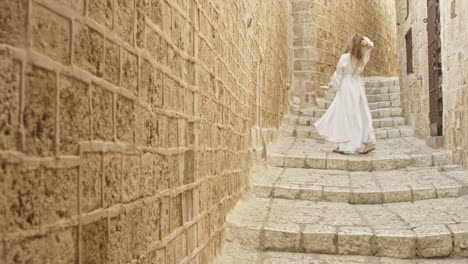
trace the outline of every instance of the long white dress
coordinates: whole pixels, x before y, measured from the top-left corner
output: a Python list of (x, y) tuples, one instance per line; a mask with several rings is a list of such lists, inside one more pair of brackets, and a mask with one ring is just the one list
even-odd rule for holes
[(375, 143), (376, 139), (372, 123), (372, 116), (368, 104), (365, 89), (360, 76), (369, 60), (371, 50), (375, 44), (369, 39), (365, 37), (364, 38), (368, 45), (364, 49), (364, 60), (362, 64), (356, 68), (356, 60), (351, 58), (350, 53), (344, 54), (340, 57), (334, 74), (330, 83), (330, 87), (337, 90), (336, 96), (325, 114), (314, 125), (319, 134), (328, 141), (338, 143), (340, 150), (349, 153), (355, 153), (361, 149), (364, 144)]

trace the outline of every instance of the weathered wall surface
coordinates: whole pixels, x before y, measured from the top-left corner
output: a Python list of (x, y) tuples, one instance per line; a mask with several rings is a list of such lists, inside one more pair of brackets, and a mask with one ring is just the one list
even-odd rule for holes
[(346, 47), (351, 36), (356, 33), (365, 35), (372, 39), (376, 45), (371, 59), (364, 74), (368, 76), (396, 76), (398, 67), (396, 45), (395, 6), (393, 1), (383, 0), (370, 0), (334, 1), (312, 0), (291, 0), (292, 5), (293, 35), (293, 68), (292, 93), (301, 97), (305, 103), (313, 102), (319, 85), (328, 82), (335, 69), (339, 56), (346, 52)]
[[(443, 116), (443, 136), (445, 147), (454, 151), (457, 161), (466, 165), (468, 164), (468, 90), (467, 86), (468, 74), (468, 25), (468, 2), (456, 0), (454, 1), (440, 1), (442, 57), (442, 87), (444, 111)], [(429, 115), (430, 111), (429, 98), (429, 77), (427, 24), (423, 22), (427, 15), (427, 3), (423, 1), (409, 1), (409, 11), (405, 0), (398, 0), (397, 4), (398, 24), (399, 22), (398, 33), (401, 48), (399, 53), (400, 65), (401, 97), (402, 107), (411, 125), (416, 128), (418, 136), (426, 139), (431, 137)], [(411, 27), (413, 32), (413, 59), (414, 73), (406, 74), (406, 52), (405, 35)]]
[(442, 56), (443, 86), (444, 122), (443, 122), (446, 147), (455, 152), (455, 157), (464, 164), (468, 166), (468, 65), (468, 1), (457, 0), (455, 1), (440, 1), (441, 5), (441, 22)]
[[(397, 18), (397, 25), (399, 49), (398, 51), (400, 67), (399, 71), (401, 92), (401, 104), (409, 125), (415, 128), (417, 136), (424, 138), (430, 137), (429, 100), (429, 80), (428, 57), (428, 47), (427, 24), (423, 22), (427, 15), (427, 1), (416, 1), (396, 0)], [(407, 73), (406, 43), (405, 36), (410, 29), (412, 30), (413, 56), (413, 73)]]
[[(134, 263), (208, 263), (217, 252), (225, 215), (247, 186), (247, 177), (252, 160), (252, 126), (276, 129), (286, 108), (289, 59), (287, 44), (289, 11), (287, 1), (135, 0), (76, 0), (2, 0), (0, 6), (0, 163), (0, 263)], [(246, 22), (249, 15), (254, 17), (250, 30)], [(261, 49), (266, 56), (260, 66)]]

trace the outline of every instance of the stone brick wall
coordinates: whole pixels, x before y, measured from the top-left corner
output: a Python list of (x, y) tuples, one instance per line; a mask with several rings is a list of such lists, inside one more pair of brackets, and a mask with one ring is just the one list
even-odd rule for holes
[(443, 122), (446, 147), (454, 151), (456, 159), (467, 166), (468, 164), (468, 68), (468, 2), (461, 0), (453, 0), (449, 1), (441, 1), (441, 20), (442, 58), (443, 80), (443, 99), (444, 109)]
[(398, 67), (396, 45), (395, 10), (394, 1), (380, 0), (327, 1), (319, 0), (290, 0), (292, 4), (293, 36), (293, 63), (292, 94), (299, 96), (303, 99), (303, 103), (313, 103), (315, 96), (320, 94), (318, 86), (323, 83), (327, 83), (334, 71), (340, 55), (346, 52), (346, 47), (351, 36), (355, 33), (366, 35), (374, 41), (376, 46), (371, 59), (364, 74), (368, 76), (396, 76)]
[[(218, 250), (226, 213), (247, 187), (247, 177), (252, 161), (252, 127), (266, 128), (272, 131), (279, 126), (282, 113), (286, 110), (289, 57), (287, 42), (289, 5), (287, 1), (155, 0), (2, 0), (0, 4), (0, 178), (0, 263), (209, 263)], [(248, 28), (249, 17), (253, 17), (253, 24)]]
[[(429, 81), (427, 24), (423, 22), (427, 15), (427, 1), (416, 1), (396, 0), (398, 41), (399, 47), (398, 54), (400, 66), (399, 70), (401, 93), (401, 102), (404, 113), (408, 120), (408, 124), (416, 129), (416, 135), (422, 138), (430, 137), (429, 102)], [(413, 73), (407, 73), (406, 45), (405, 36), (410, 29), (412, 30), (413, 56)]]

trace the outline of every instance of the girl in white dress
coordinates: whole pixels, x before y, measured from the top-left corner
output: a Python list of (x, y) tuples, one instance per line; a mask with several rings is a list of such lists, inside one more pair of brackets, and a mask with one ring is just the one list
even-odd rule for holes
[(369, 108), (364, 85), (361, 80), (360, 76), (369, 60), (371, 50), (374, 44), (369, 38), (358, 35), (354, 35), (349, 46), (348, 53), (341, 55), (334, 74), (329, 85), (321, 88), (333, 88), (337, 90), (336, 96), (325, 114), (314, 125), (319, 134), (328, 141), (338, 143), (339, 147), (333, 151), (343, 154), (355, 153), (366, 154), (374, 150), (376, 139), (372, 123), (372, 116)]

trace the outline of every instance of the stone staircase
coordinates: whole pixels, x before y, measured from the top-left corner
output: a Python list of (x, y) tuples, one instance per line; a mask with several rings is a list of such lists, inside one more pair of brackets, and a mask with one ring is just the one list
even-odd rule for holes
[[(405, 137), (413, 137), (415, 132), (413, 128), (406, 125), (406, 119), (403, 115), (400, 105), (400, 90), (398, 78), (366, 78), (365, 84), (369, 105), (373, 118), (373, 123), (377, 139), (383, 139)], [(290, 111), (291, 113), (284, 118), (283, 126), (281, 128), (282, 135), (306, 138), (320, 139), (318, 133), (311, 127), (325, 112), (331, 103), (335, 95), (334, 91), (325, 91), (325, 98), (318, 98), (315, 106), (311, 106), (303, 107), (299, 105), (292, 105)]]
[[(411, 129), (403, 126), (405, 122), (400, 110), (384, 110), (398, 109), (400, 101), (391, 99), (396, 92), (396, 81), (367, 81), (368, 90), (384, 96), (374, 98), (390, 98), (385, 103), (379, 102), (375, 109), (378, 114), (385, 113), (379, 121), (388, 119), (403, 120), (403, 123), (384, 123), (382, 127), (387, 130), (387, 137), (380, 137), (377, 143), (377, 150), (367, 155), (340, 155), (332, 152), (334, 145), (317, 138), (313, 135), (298, 134), (298, 127), (309, 127), (311, 121), (324, 111), (321, 107), (303, 109), (285, 119), (285, 128), (293, 125), (296, 132), (285, 134), (268, 147), (268, 166), (253, 167), (250, 179), (251, 191), (244, 196), (227, 217), (223, 253), (217, 260), (218, 264), (327, 263), (390, 263), (394, 264), (419, 263), (468, 263), (468, 173), (460, 166), (454, 165), (452, 152), (429, 148), (423, 141), (412, 136)], [(404, 132), (397, 136), (388, 132), (403, 128)], [(391, 112), (396, 116), (384, 116)]]

